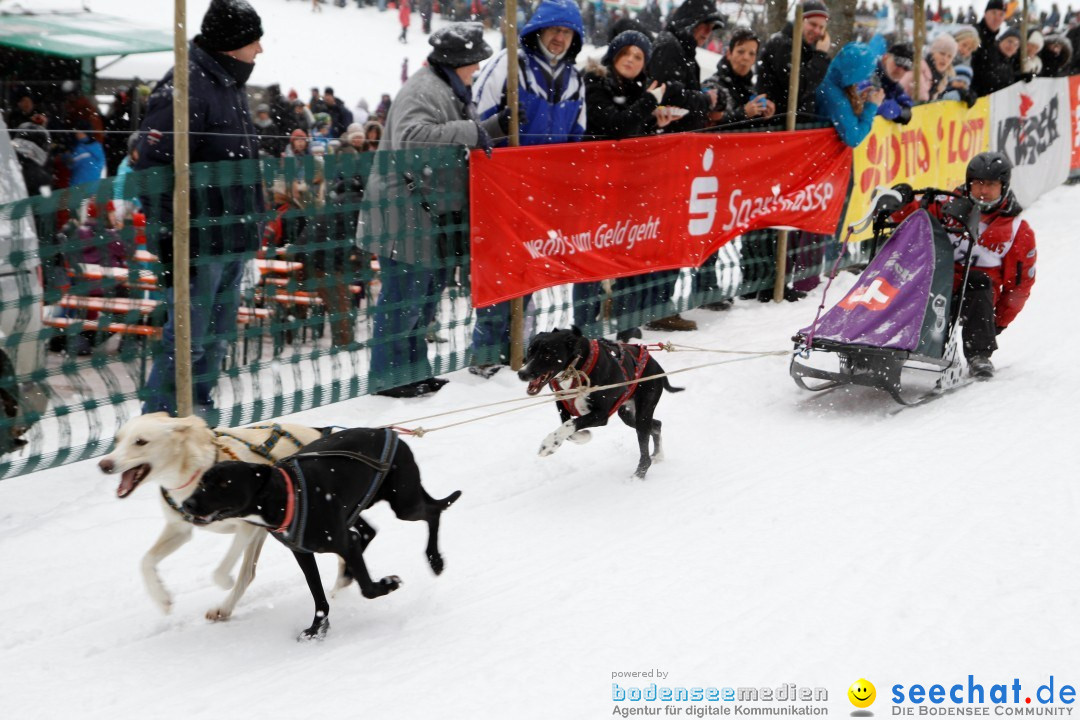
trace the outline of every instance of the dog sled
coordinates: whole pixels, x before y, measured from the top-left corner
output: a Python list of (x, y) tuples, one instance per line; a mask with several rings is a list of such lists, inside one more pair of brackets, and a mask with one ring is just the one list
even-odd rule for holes
[[(848, 228), (848, 237), (873, 225), (875, 247), (880, 247), (851, 290), (823, 316), (824, 296), (813, 323), (794, 335), (795, 349), (789, 371), (797, 386), (816, 393), (852, 384), (883, 390), (903, 406), (919, 405), (967, 383), (960, 350), (960, 313), (971, 264), (971, 250), (978, 236), (978, 214), (970, 200), (959, 194), (930, 188), (913, 192), (922, 198), (919, 209), (898, 224), (888, 218), (904, 204), (899, 192), (891, 190), (878, 191), (868, 216)], [(964, 280), (954, 308), (954, 251), (966, 238), (968, 250), (963, 262)], [(904, 383), (915, 374), (924, 374), (934, 383), (929, 391), (908, 389)], [(927, 211), (928, 203), (950, 197), (943, 209), (943, 222)], [(838, 261), (830, 276), (829, 285), (837, 272)]]

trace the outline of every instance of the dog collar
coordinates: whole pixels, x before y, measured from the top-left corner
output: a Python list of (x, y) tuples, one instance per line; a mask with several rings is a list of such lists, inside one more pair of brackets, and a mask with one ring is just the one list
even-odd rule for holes
[(191, 478), (184, 484), (176, 488), (170, 488), (170, 490), (175, 491), (181, 490), (189, 486), (202, 474), (200, 470), (196, 470), (193, 474)]
[(293, 520), (295, 512), (295, 501), (294, 484), (292, 478), (284, 468), (278, 466), (277, 468), (285, 479), (287, 500), (285, 515), (281, 526), (271, 532), (278, 533), (285, 533), (289, 528)]

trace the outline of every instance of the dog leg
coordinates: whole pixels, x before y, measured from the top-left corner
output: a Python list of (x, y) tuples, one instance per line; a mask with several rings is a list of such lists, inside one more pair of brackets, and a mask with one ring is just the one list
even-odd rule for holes
[(591, 432), (588, 429), (584, 430), (578, 431), (567, 437), (570, 441), (580, 445), (587, 444), (592, 439)]
[(213, 579), (216, 584), (223, 589), (228, 590), (232, 589), (235, 585), (231, 572), (237, 561), (246, 549), (247, 541), (250, 539), (245, 534), (238, 532), (233, 535), (233, 540), (225, 556), (213, 574)]
[[(350, 532), (357, 536), (361, 545), (361, 552), (363, 552), (373, 539), (377, 533), (376, 528), (368, 523), (361, 517), (353, 527)], [(338, 570), (338, 575), (331, 593), (331, 598), (335, 597), (338, 591), (350, 585), (354, 579), (348, 568), (347, 564), (344, 559), (339, 557)]]
[(249, 525), (237, 531), (234, 544), (241, 543), (244, 547), (242, 560), (237, 580), (228, 596), (222, 605), (207, 611), (206, 618), (212, 621), (223, 621), (229, 619), (236, 605), (254, 578), (258, 558), (267, 535), (264, 529), (253, 525)]
[(652, 424), (651, 420), (643, 420), (638, 423), (636, 430), (639, 446), (640, 456), (639, 463), (634, 474), (634, 478), (643, 479), (652, 463), (652, 459), (649, 454), (649, 442), (652, 432), (651, 428)]
[(156, 568), (160, 562), (190, 540), (192, 533), (192, 526), (185, 522), (175, 523), (167, 520), (164, 529), (156, 542), (144, 556), (140, 565), (145, 586), (152, 599), (165, 614), (170, 613), (172, 605), (171, 596), (161, 581)]
[(297, 641), (323, 640), (329, 628), (328, 614), (329, 610), (329, 605), (321, 584), (321, 579), (314, 554), (294, 551), (294, 555), (304, 574), (315, 605), (315, 614), (312, 624), (297, 637)]
[(402, 583), (401, 579), (395, 575), (385, 577), (376, 582), (372, 580), (363, 558), (363, 551), (358, 541), (353, 540), (349, 549), (349, 556), (345, 558), (350, 574), (355, 578), (359, 586), (361, 594), (366, 598), (371, 599), (383, 596), (396, 590)]
[(659, 462), (664, 459), (664, 455), (662, 443), (661, 428), (661, 421), (654, 419), (652, 422), (652, 429), (651, 433), (655, 449), (652, 455), (653, 462)]
[(438, 536), (440, 520), (442, 512), (452, 505), (461, 495), (461, 491), (455, 491), (450, 496), (438, 501), (434, 500), (424, 492), (425, 500), (425, 514), (429, 529), (429, 536), (426, 551), (426, 556), (433, 571), (436, 575), (440, 575), (446, 566), (438, 548)]
[(542, 457), (548, 456), (554, 453), (569, 436), (576, 432), (575, 424), (573, 419), (565, 422), (554, 431), (547, 436), (542, 443), (538, 454)]

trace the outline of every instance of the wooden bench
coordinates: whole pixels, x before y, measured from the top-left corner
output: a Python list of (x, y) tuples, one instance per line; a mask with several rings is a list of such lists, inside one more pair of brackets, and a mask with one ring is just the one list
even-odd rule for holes
[[(69, 268), (68, 275), (73, 278), (78, 278), (95, 281), (110, 280), (123, 285), (143, 290), (159, 290), (156, 275), (150, 271), (116, 267), (109, 267), (91, 263), (77, 263), (74, 268)], [(134, 275), (135, 282), (131, 283)]]
[(112, 322), (102, 324), (95, 320), (86, 320), (78, 318), (58, 317), (43, 318), (43, 324), (49, 327), (65, 329), (77, 326), (79, 331), (95, 332), (99, 330), (110, 333), (134, 335), (160, 339), (162, 328), (153, 326)]
[(68, 294), (61, 297), (59, 305), (66, 309), (86, 311), (95, 311), (115, 315), (122, 315), (137, 313), (144, 316), (152, 314), (161, 303), (157, 300), (149, 299), (99, 297), (72, 295)]

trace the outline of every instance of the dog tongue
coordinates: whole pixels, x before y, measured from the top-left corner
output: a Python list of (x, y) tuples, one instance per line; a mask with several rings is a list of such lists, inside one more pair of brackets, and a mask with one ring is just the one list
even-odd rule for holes
[(546, 375), (530, 381), (527, 390), (527, 394), (531, 395), (535, 395), (539, 393), (546, 381)]
[(117, 497), (123, 498), (130, 494), (134, 489), (136, 485), (136, 478), (140, 469), (141, 468), (137, 467), (128, 470), (122, 473), (121, 480), (117, 490)]

